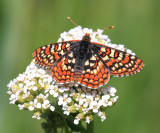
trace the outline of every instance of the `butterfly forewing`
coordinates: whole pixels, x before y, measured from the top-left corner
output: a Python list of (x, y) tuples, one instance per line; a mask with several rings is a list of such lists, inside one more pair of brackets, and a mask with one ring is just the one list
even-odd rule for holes
[(95, 43), (93, 43), (96, 53), (101, 57), (105, 64), (105, 66), (109, 68), (111, 75), (116, 76), (124, 76), (131, 75), (135, 74), (141, 70), (144, 65), (143, 61), (137, 57), (133, 55), (120, 50), (109, 47), (101, 44)]
[(41, 47), (35, 50), (33, 54), (34, 58), (39, 65), (46, 67), (51, 67), (55, 62), (56, 61), (67, 52), (70, 51), (73, 45), (74, 44), (70, 41), (71, 42), (64, 42), (49, 44)]

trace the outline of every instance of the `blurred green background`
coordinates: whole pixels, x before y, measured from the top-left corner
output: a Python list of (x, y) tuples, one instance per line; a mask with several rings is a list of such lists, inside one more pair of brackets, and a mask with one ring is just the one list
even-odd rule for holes
[(0, 133), (44, 133), (40, 123), (44, 120), (36, 120), (31, 118), (33, 112), (25, 111), (20, 111), (16, 105), (9, 105), (9, 95), (5, 93), (9, 90), (6, 86), (10, 80), (17, 77), (19, 73), (24, 72), (27, 66), (33, 58), (32, 55), (33, 50), (45, 44), (56, 42), (62, 32), (67, 31), (75, 26), (66, 19), (69, 15), (78, 25), (96, 30), (98, 28), (104, 28), (113, 25), (117, 28), (103, 32), (109, 36), (113, 43), (118, 44), (125, 44), (125, 47), (133, 50), (134, 53), (144, 61), (145, 65), (144, 69), (136, 75), (122, 78), (112, 78), (109, 83), (109, 85), (116, 87), (119, 98), (115, 106), (107, 110), (107, 119), (102, 123), (97, 116), (94, 125), (96, 133), (156, 133), (160, 132), (160, 88), (158, 82), (160, 82), (159, 72), (160, 66), (160, 57), (159, 53), (160, 47), (160, 6), (160, 0), (62, 0), (1, 0), (0, 3)]

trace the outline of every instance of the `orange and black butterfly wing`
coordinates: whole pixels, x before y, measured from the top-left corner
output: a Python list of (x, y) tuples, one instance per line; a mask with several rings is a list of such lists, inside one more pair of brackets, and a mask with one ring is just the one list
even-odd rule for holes
[(73, 49), (73, 51), (69, 51), (69, 52), (61, 57), (58, 62), (51, 67), (51, 73), (53, 77), (59, 84), (70, 83), (70, 82), (74, 82), (74, 74), (75, 58), (73, 56), (73, 52), (76, 49)]
[(109, 68), (111, 75), (116, 76), (126, 76), (136, 74), (138, 72), (142, 69), (144, 65), (143, 61), (139, 58), (133, 55), (123, 51), (113, 48), (97, 43), (92, 43), (94, 46), (94, 51), (100, 56), (103, 61), (105, 66), (108, 68)]
[(109, 81), (110, 77), (110, 73), (108, 69), (107, 70), (103, 63), (96, 54), (93, 53), (93, 50), (90, 54), (90, 58), (86, 58), (85, 62), (81, 63), (83, 64), (83, 69), (81, 72), (81, 73), (80, 77), (75, 79), (75, 75), (76, 71), (75, 69), (76, 59), (77, 59), (75, 55), (77, 55), (74, 53), (78, 53), (77, 48), (76, 48), (74, 49), (66, 54), (67, 55), (62, 56), (58, 62), (59, 63), (57, 63), (51, 67), (51, 73), (53, 77), (58, 83), (62, 84), (74, 82), (76, 81), (77, 82), (83, 86), (85, 86), (89, 88), (97, 88), (103, 85)]
[(98, 56), (92, 51), (91, 51), (90, 55), (91, 54), (90, 58), (86, 59), (84, 63), (82, 74), (78, 81), (78, 82), (84, 86), (88, 87), (89, 88), (97, 88), (102, 86), (108, 82), (110, 78), (110, 73), (109, 71), (105, 66)]
[(46, 45), (36, 49), (33, 54), (33, 56), (36, 62), (40, 65), (45, 67), (49, 67), (49, 68), (57, 61), (65, 54), (71, 50), (72, 50), (74, 46), (75, 48), (78, 43), (74, 43), (79, 41), (69, 41), (67, 42), (60, 42)]

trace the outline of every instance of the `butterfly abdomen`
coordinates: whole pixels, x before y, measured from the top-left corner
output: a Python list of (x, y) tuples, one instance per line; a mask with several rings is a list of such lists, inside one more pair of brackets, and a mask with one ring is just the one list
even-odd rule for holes
[(77, 66), (75, 67), (74, 76), (74, 80), (77, 80), (81, 77), (83, 68), (81, 66)]
[(85, 62), (88, 49), (88, 47), (90, 43), (88, 40), (82, 40), (80, 43), (78, 52), (75, 65), (74, 70), (75, 70), (74, 73), (74, 77), (77, 81), (79, 79), (82, 74), (82, 72), (84, 68), (84, 64)]

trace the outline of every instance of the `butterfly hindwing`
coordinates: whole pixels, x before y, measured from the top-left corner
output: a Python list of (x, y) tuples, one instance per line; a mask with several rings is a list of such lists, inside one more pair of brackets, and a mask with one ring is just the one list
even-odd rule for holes
[(62, 84), (72, 82), (74, 81), (74, 72), (75, 58), (73, 58), (73, 53), (72, 51), (70, 52), (64, 56), (63, 57), (60, 61), (51, 67), (51, 73), (53, 77), (58, 83)]
[(107, 67), (108, 67), (111, 73), (111, 75), (116, 76), (124, 76), (131, 75), (135, 74), (141, 70), (144, 65), (143, 61), (137, 57), (133, 55), (123, 51), (117, 49), (111, 48), (111, 47), (96, 43), (95, 44), (93, 43), (98, 51), (97, 52), (104, 62), (106, 66)]
[(83, 69), (82, 74), (80, 78), (79, 77), (79, 82), (84, 86), (88, 87), (89, 88), (97, 88), (105, 84), (109, 81), (110, 77), (110, 74), (106, 67), (104, 65), (98, 57), (97, 55), (92, 52), (92, 56), (88, 59), (87, 58), (84, 64), (84, 71)]

